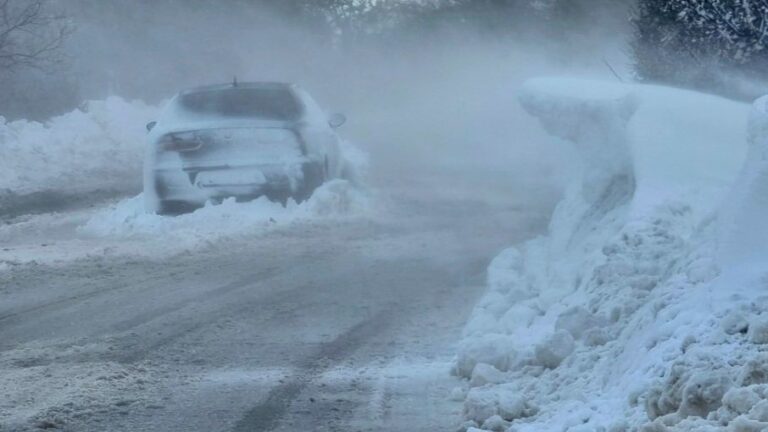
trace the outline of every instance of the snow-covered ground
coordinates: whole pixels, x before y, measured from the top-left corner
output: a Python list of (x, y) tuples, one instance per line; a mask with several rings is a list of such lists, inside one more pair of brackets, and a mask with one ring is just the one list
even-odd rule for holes
[(334, 180), (321, 186), (305, 204), (298, 204), (291, 199), (285, 207), (281, 204), (262, 198), (247, 203), (237, 203), (234, 198), (228, 199), (219, 205), (208, 205), (198, 211), (173, 217), (166, 217), (145, 213), (141, 195), (121, 201), (115, 205), (96, 214), (81, 228), (81, 232), (98, 236), (130, 237), (145, 235), (170, 235), (185, 239), (199, 237), (198, 233), (214, 235), (240, 231), (246, 226), (287, 222), (304, 217), (344, 214), (365, 208), (365, 197), (346, 180)]
[(369, 193), (345, 180), (335, 180), (322, 185), (307, 202), (300, 204), (290, 201), (286, 207), (263, 198), (244, 203), (227, 200), (219, 205), (209, 205), (194, 212), (173, 217), (146, 213), (141, 195), (121, 200), (111, 205), (74, 211), (29, 216), (12, 224), (0, 225), (0, 271), (22, 264), (31, 262), (55, 264), (82, 258), (99, 259), (111, 256), (126, 255), (141, 257), (165, 257), (213, 245), (232, 237), (264, 233), (277, 228), (287, 228), (292, 224), (337, 223), (353, 218), (366, 217), (375, 208)]
[(451, 396), (464, 399), (465, 426), (497, 431), (768, 431), (768, 248), (768, 199), (768, 98), (746, 105), (687, 91), (658, 87), (550, 78), (528, 81), (521, 92), (520, 102), (552, 136), (570, 142), (580, 166), (552, 217), (547, 235), (501, 252), (488, 269), (488, 291), (476, 307), (466, 328), (454, 369), (457, 374), (467, 379), (465, 387), (455, 389)]
[[(244, 225), (218, 232), (194, 215), (136, 222), (134, 212), (121, 220), (117, 208), (85, 209), (63, 214), (31, 216), (16, 230), (11, 249), (28, 245), (29, 259), (58, 255), (62, 260), (55, 265), (19, 263), (0, 274), (0, 429), (19, 431), (49, 428), (72, 431), (360, 430), (364, 431), (453, 430), (460, 417), (461, 403), (444, 397), (459, 381), (447, 373), (463, 325), (482, 290), (486, 259), (507, 244), (519, 241), (542, 229), (550, 206), (534, 207), (522, 196), (519, 204), (496, 199), (505, 192), (502, 185), (479, 196), (475, 188), (440, 176), (433, 184), (420, 177), (424, 184), (405, 182), (393, 189), (377, 189), (375, 216), (355, 217), (355, 211), (322, 217), (309, 213), (320, 202), (284, 209), (261, 203), (203, 209), (216, 222), (223, 222), (225, 213), (232, 215), (231, 225)], [(174, 234), (187, 230), (200, 230), (199, 241), (184, 253), (137, 258), (119, 253), (123, 248), (154, 248), (179, 241)], [(278, 219), (265, 231), (257, 215), (246, 216), (249, 209), (260, 209)], [(110, 228), (102, 236), (80, 233), (89, 220)], [(96, 245), (114, 250), (74, 260), (69, 257)], [(279, 218), (306, 212), (308, 218), (282, 223)], [(167, 232), (152, 231), (160, 223)], [(10, 246), (4, 237), (0, 249)]]
[[(519, 100), (560, 146), (570, 143), (568, 159), (576, 161), (567, 190), (553, 214), (547, 235), (501, 252), (488, 269), (488, 289), (465, 328), (453, 371), (466, 381), (445, 396), (464, 403), (465, 426), (497, 431), (768, 431), (768, 252), (768, 228), (768, 98), (749, 105), (678, 89), (552, 78), (528, 81)], [(407, 226), (414, 232), (442, 228), (437, 213), (455, 211), (458, 201), (471, 216), (479, 210), (471, 200), (495, 202), (485, 213), (501, 215), (499, 191), (471, 187), (465, 196), (443, 185), (418, 192), (416, 201), (433, 212), (416, 228), (411, 207), (389, 209), (358, 184), (365, 171), (365, 156), (350, 145), (343, 150), (354, 178), (325, 183), (307, 203), (282, 205), (262, 199), (247, 203), (229, 201), (174, 218), (145, 213), (140, 195), (103, 206), (17, 217), (0, 227), (0, 277), (9, 282), (23, 272), (34, 282), (33, 262), (69, 266), (77, 258), (85, 266), (129, 260), (135, 256), (174, 261), (187, 257), (225, 255), (230, 244), (241, 244), (244, 255), (255, 254), (268, 243), (277, 252), (286, 239), (294, 241), (294, 253), (304, 252), (304, 233), (321, 232), (339, 251), (346, 250), (349, 241), (332, 239), (345, 223), (359, 227), (354, 240), (370, 238), (369, 224), (387, 226), (348, 256), (380, 254), (383, 262), (401, 258), (406, 246), (419, 249), (422, 243), (406, 238), (401, 245), (387, 239)], [(53, 190), (81, 192), (139, 187), (145, 122), (153, 118), (156, 108), (112, 98), (42, 124), (30, 122), (1, 122), (2, 192), (20, 195)], [(131, 375), (136, 383), (153, 382), (159, 372), (135, 369), (110, 361), (95, 369), (81, 365), (38, 380), (46, 365), (26, 361), (38, 356), (33, 345), (8, 352), (0, 360), (15, 388), (14, 403), (42, 392), (42, 385), (57, 389), (10, 418), (23, 422), (45, 407), (73, 404), (122, 406), (122, 392), (139, 392), (129, 379), (123, 388), (109, 383)], [(430, 358), (426, 349), (413, 364), (401, 359), (371, 370), (355, 367), (320, 370), (323, 386), (342, 382), (354, 389), (360, 370), (372, 384), (368, 404), (354, 408), (363, 422), (390, 424), (390, 407), (418, 404), (424, 394), (395, 386), (396, 380), (437, 382), (430, 395), (450, 384), (433, 375), (445, 367), (445, 357)], [(6, 302), (6, 319), (19, 319), (14, 311), (36, 296), (33, 291)], [(472, 236), (473, 223), (463, 219), (467, 234), (450, 224), (459, 244)], [(102, 397), (94, 403), (72, 388), (87, 388)], [(440, 241), (433, 243), (427, 257), (443, 254)], [(334, 260), (320, 266), (334, 277), (348, 277), (333, 272)], [(449, 198), (450, 205), (425, 205), (430, 199)], [(230, 380), (233, 371), (225, 369), (215, 380)], [(409, 202), (398, 192), (391, 192), (388, 199)], [(369, 284), (374, 276), (364, 276), (359, 284)], [(404, 182), (412, 194), (416, 183)]]
[(94, 214), (78, 231), (85, 236), (125, 239), (140, 238), (146, 240), (162, 238), (162, 244), (172, 243), (177, 251), (193, 248), (198, 244), (212, 242), (222, 237), (240, 234), (250, 234), (268, 229), (273, 226), (282, 226), (298, 221), (337, 216), (359, 215), (364, 213), (367, 208), (367, 195), (345, 180), (334, 180), (321, 186), (306, 203), (298, 204), (291, 199), (285, 207), (264, 197), (251, 202), (237, 203), (233, 197), (218, 205), (209, 205), (192, 213), (171, 217), (145, 213), (143, 198), (141, 195), (121, 201), (115, 205)]

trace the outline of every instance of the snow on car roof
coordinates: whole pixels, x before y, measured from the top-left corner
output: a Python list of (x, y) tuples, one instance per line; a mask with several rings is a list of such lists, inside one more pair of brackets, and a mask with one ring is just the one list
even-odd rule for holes
[(199, 92), (206, 91), (218, 90), (235, 88), (264, 89), (290, 89), (295, 88), (298, 86), (292, 83), (278, 82), (231, 82), (233, 83), (207, 85), (190, 88), (180, 91), (179, 94), (182, 95)]

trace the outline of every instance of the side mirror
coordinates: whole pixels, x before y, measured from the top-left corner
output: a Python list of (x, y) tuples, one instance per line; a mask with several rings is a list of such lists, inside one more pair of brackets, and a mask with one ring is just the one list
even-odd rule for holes
[(146, 128), (148, 132), (150, 131), (156, 126), (157, 122), (156, 121), (152, 121), (146, 124)]
[(347, 120), (346, 116), (342, 114), (338, 113), (333, 113), (329, 118), (328, 123), (331, 128), (337, 128), (343, 125)]

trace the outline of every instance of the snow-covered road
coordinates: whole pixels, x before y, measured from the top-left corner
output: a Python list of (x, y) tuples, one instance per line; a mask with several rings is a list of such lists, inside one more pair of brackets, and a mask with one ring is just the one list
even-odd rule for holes
[[(433, 185), (390, 185), (376, 194), (384, 204), (374, 217), (303, 222), (225, 240), (165, 258), (113, 255), (93, 256), (52, 264), (20, 263), (0, 272), (0, 419), (0, 430), (23, 430), (46, 426), (75, 431), (109, 431), (424, 430), (453, 430), (460, 421), (461, 403), (449, 401), (449, 392), (458, 383), (448, 374), (461, 329), (484, 287), (485, 267), (502, 247), (525, 239), (544, 228), (547, 205), (525, 206), (525, 201), (497, 182), (499, 189), (477, 193), (475, 187), (436, 194)], [(12, 247), (35, 253), (41, 246), (24, 245), (24, 235), (16, 233)], [(60, 236), (53, 255), (60, 256), (73, 244)], [(76, 223), (64, 222), (56, 229), (71, 230)], [(31, 229), (28, 241), (38, 241)], [(48, 221), (67, 219), (65, 214)]]

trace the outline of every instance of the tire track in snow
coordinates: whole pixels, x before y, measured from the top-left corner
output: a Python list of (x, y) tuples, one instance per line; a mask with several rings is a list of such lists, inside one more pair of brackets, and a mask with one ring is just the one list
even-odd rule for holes
[[(280, 275), (280, 268), (271, 267), (266, 269), (240, 278), (209, 291), (205, 291), (172, 304), (144, 312), (130, 318), (111, 324), (107, 329), (121, 333), (129, 332), (138, 327), (146, 325), (161, 318), (169, 316), (212, 297), (221, 297), (235, 293), (239, 290), (269, 281)], [(112, 338), (117, 351), (110, 359), (123, 363), (132, 363), (143, 359), (152, 351), (168, 343), (207, 325), (212, 321), (195, 314), (190, 323), (186, 320), (176, 321), (164, 327), (163, 337), (147, 339), (146, 334), (142, 334), (143, 343), (131, 343), (130, 340), (140, 336), (133, 333)], [(158, 288), (158, 284), (143, 285), (143, 283), (134, 284), (122, 284), (108, 288), (95, 290), (45, 303), (1, 316), (0, 321), (6, 321), (6, 325), (16, 320), (23, 320), (31, 314), (38, 314), (46, 312), (55, 312), (59, 309), (64, 309), (71, 304), (75, 304), (120, 290), (133, 287), (138, 287), (132, 294), (138, 294)], [(131, 353), (125, 353), (131, 346), (143, 345), (141, 349)], [(13, 344), (6, 346), (0, 345), (0, 352), (15, 348)], [(267, 298), (288, 294), (284, 291), (269, 294)], [(222, 314), (209, 312), (208, 315), (217, 319), (221, 318)], [(236, 310), (240, 311), (253, 302), (247, 302)], [(224, 304), (221, 309), (226, 310), (229, 305)], [(300, 287), (289, 291), (293, 291), (306, 288)]]
[(262, 271), (242, 277), (224, 285), (209, 291), (204, 291), (197, 295), (186, 298), (178, 302), (142, 313), (134, 316), (128, 319), (117, 322), (111, 325), (110, 328), (119, 332), (126, 331), (145, 324), (158, 318), (180, 310), (213, 296), (220, 296), (230, 294), (238, 290), (255, 284), (264, 282), (274, 278), (280, 274), (280, 269), (277, 267), (271, 267)]
[[(58, 307), (63, 307), (69, 304), (79, 302), (103, 295), (111, 294), (113, 292), (132, 287), (141, 285), (148, 281), (156, 279), (154, 275), (150, 275), (141, 280), (128, 283), (117, 284), (108, 288), (99, 287), (89, 291), (79, 293), (71, 296), (63, 297), (50, 301), (27, 307), (16, 311), (10, 312), (0, 315), (0, 322), (5, 321), (13, 321), (14, 318), (20, 318), (26, 315), (33, 314), (38, 314), (45, 311), (54, 310)], [(138, 292), (156, 288), (155, 286), (151, 285)]]
[(332, 341), (322, 344), (317, 353), (297, 366), (299, 372), (282, 384), (273, 388), (262, 402), (246, 412), (235, 425), (231, 432), (269, 431), (276, 428), (293, 401), (314, 379), (350, 354), (368, 340), (386, 329), (392, 322), (395, 309), (391, 307), (378, 312), (368, 320), (362, 321), (338, 336)]
[[(120, 363), (129, 364), (136, 363), (146, 359), (154, 352), (170, 345), (176, 341), (199, 330), (208, 328), (212, 323), (229, 316), (238, 316), (245, 311), (253, 309), (253, 303), (265, 302), (270, 304), (282, 300), (286, 301), (297, 298), (297, 294), (307, 289), (306, 285), (285, 291), (281, 291), (257, 298), (252, 301), (237, 303), (237, 307), (233, 309), (226, 305), (212, 313), (206, 315), (213, 319), (204, 319), (197, 315), (190, 316), (188, 320), (181, 322), (175, 321), (170, 332), (163, 333), (160, 337), (148, 338), (146, 337), (153, 332), (145, 332), (140, 335), (131, 334), (121, 339), (117, 344), (119, 347), (118, 352), (110, 358)], [(286, 312), (296, 312), (304, 306), (300, 303), (295, 303), (292, 308), (275, 311), (266, 321), (277, 319)], [(139, 338), (136, 342), (130, 340)]]

